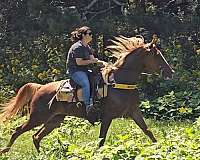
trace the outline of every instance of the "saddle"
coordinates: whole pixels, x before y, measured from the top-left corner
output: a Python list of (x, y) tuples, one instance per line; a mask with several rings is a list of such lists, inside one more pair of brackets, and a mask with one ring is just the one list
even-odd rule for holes
[[(80, 86), (71, 79), (66, 79), (68, 80), (63, 80), (60, 85), (57, 89), (57, 92), (56, 97), (57, 101), (75, 102), (78, 102), (83, 101), (82, 90), (81, 86)], [(99, 100), (107, 96), (107, 87), (109, 87), (105, 84), (103, 79), (101, 73), (100, 73), (96, 75), (89, 75), (90, 86), (91, 88), (91, 92), (90, 94), (94, 101)]]

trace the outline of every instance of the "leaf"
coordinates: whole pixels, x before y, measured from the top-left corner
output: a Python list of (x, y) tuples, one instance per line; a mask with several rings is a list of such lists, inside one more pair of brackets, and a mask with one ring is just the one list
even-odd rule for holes
[(166, 108), (164, 106), (160, 106), (158, 109), (160, 110), (158, 111), (164, 110)]
[(150, 103), (149, 101), (143, 101), (142, 103), (141, 101), (141, 106), (144, 108), (149, 109), (147, 108), (151, 108)]
[(197, 55), (200, 55), (200, 49), (199, 49), (197, 50), (196, 51)]
[(117, 135), (117, 136), (119, 139), (120, 140), (124, 141), (130, 138), (130, 135), (126, 134), (124, 135)]

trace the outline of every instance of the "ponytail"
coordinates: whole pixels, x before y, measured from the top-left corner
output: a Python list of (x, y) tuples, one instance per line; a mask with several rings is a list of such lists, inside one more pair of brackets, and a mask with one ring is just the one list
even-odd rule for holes
[(92, 30), (88, 27), (86, 26), (82, 26), (84, 27), (77, 28), (72, 32), (71, 33), (71, 38), (70, 38), (72, 42), (76, 42), (82, 39), (82, 34), (85, 34), (88, 30)]

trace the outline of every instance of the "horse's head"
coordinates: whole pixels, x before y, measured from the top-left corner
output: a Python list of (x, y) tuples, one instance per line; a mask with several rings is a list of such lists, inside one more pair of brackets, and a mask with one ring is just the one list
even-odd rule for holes
[(172, 73), (173, 75), (174, 71), (170, 66), (159, 49), (157, 48), (155, 44), (153, 44), (149, 47), (150, 48), (146, 50), (144, 58), (144, 64), (145, 68), (144, 71), (148, 73), (155, 73), (159, 74), (161, 73), (164, 77), (165, 78), (171, 79), (172, 77)]
[[(139, 70), (143, 71), (141, 72), (152, 73), (156, 73), (158, 74), (163, 73), (164, 78), (172, 78), (173, 70), (167, 62), (161, 52), (156, 46), (156, 45), (159, 41), (158, 37), (154, 33), (153, 38), (153, 40), (149, 43), (145, 44), (144, 42), (144, 38), (141, 36), (133, 37), (129, 38), (121, 36), (119, 37), (115, 37), (115, 41), (111, 41), (115, 44), (107, 47), (107, 48), (117, 59), (117, 60), (114, 65), (114, 67), (126, 69), (133, 69), (136, 73), (138, 69)], [(142, 68), (137, 67), (135, 66), (139, 66)]]

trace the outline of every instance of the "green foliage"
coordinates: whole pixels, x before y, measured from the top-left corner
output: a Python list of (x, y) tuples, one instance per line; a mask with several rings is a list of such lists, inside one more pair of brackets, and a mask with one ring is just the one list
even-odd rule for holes
[(8, 101), (12, 98), (15, 93), (15, 91), (11, 89), (13, 88), (10, 86), (5, 86), (3, 87), (4, 86), (0, 87), (0, 112), (1, 110), (1, 104), (2, 104)]
[(153, 117), (157, 119), (182, 119), (193, 119), (193, 120), (198, 117), (199, 117), (200, 113), (200, 103), (199, 98), (200, 100), (200, 95), (198, 91), (198, 93), (186, 92), (180, 92), (174, 93), (173, 91), (169, 93), (150, 102), (147, 100), (148, 101), (143, 101), (140, 106), (145, 115)]
[(29, 44), (20, 44), (19, 49), (13, 50), (8, 46), (4, 55), (6, 58), (4, 61), (2, 58), (0, 72), (2, 73), (0, 78), (1, 82), (7, 85), (13, 85), (16, 89), (25, 83), (32, 82), (45, 83), (59, 79), (65, 75), (65, 56), (67, 52), (66, 47), (67, 43), (63, 39), (63, 37), (41, 35), (43, 36), (37, 37), (39, 38), (32, 39), (31, 45)]
[[(148, 159), (199, 159), (200, 135), (200, 119), (197, 119), (195, 123), (190, 122), (166, 121), (156, 121), (150, 119), (146, 120), (148, 125), (152, 130), (159, 142), (153, 145), (150, 141), (133, 121), (122, 119), (114, 120), (109, 130), (106, 142), (104, 146), (98, 149), (98, 142), (99, 126), (91, 127), (87, 121), (71, 117), (67, 117), (60, 128), (55, 130), (41, 142), (41, 153), (37, 154), (33, 146), (31, 136), (34, 132), (24, 134), (23, 136), (16, 141), (16, 143), (8, 154), (1, 155), (0, 159), (20, 159), (18, 160), (29, 159), (39, 160), (46, 159), (53, 160), (58, 159), (65, 160), (63, 159), (76, 160), (86, 159), (91, 160), (101, 160), (105, 159), (112, 160), (117, 160)], [(1, 125), (0, 137), (0, 147), (3, 147), (6, 143), (13, 128), (20, 123), (25, 120), (25, 116), (24, 118), (16, 119), (6, 125)]]

